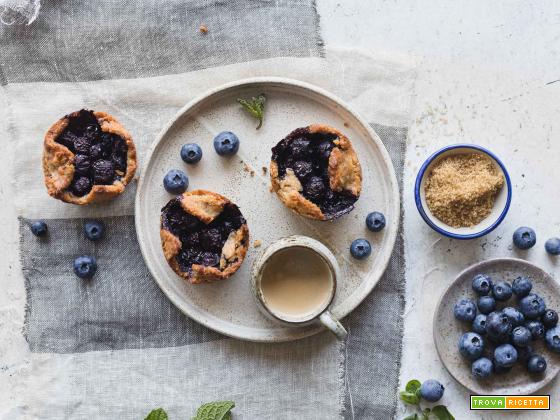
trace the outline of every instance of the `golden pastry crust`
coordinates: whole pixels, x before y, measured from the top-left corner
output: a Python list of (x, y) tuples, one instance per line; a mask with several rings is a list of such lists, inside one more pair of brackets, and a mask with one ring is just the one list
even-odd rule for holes
[(49, 195), (68, 203), (83, 205), (98, 202), (106, 201), (121, 194), (133, 178), (137, 167), (136, 149), (131, 136), (125, 128), (112, 116), (104, 112), (94, 111), (93, 114), (98, 121), (102, 131), (120, 136), (125, 142), (127, 146), (127, 168), (124, 174), (110, 185), (104, 185), (94, 184), (90, 192), (80, 197), (73, 194), (69, 189), (71, 183), (74, 176), (74, 165), (75, 155), (64, 145), (56, 142), (57, 138), (62, 134), (68, 125), (69, 118), (77, 115), (79, 111), (62, 118), (53, 124), (46, 133), (44, 140), (44, 147), (42, 163), (46, 187)]
[[(358, 199), (361, 193), (362, 177), (361, 167), (356, 153), (350, 141), (341, 131), (324, 124), (313, 124), (309, 126), (294, 130), (289, 136), (295, 133), (302, 134), (322, 134), (335, 136), (334, 145), (329, 155), (328, 166), (329, 185), (332, 191), (348, 193), (354, 196)], [(302, 216), (318, 220), (329, 220), (338, 216), (331, 217), (323, 212), (319, 206), (308, 199), (302, 194), (303, 188), (292, 168), (286, 168), (285, 175), (280, 179), (278, 163), (272, 158), (270, 166), (270, 173), (272, 189), (286, 206)]]
[[(173, 271), (186, 280), (193, 284), (197, 284), (227, 279), (237, 271), (243, 262), (248, 249), (249, 239), (249, 231), (246, 222), (237, 229), (231, 231), (222, 248), (218, 267), (192, 264), (190, 271), (184, 271), (180, 268), (177, 258), (182, 248), (181, 240), (165, 227), (164, 228), (163, 211), (160, 222), (160, 237), (165, 258)], [(204, 190), (186, 192), (172, 200), (179, 199), (181, 207), (184, 211), (207, 225), (217, 218), (228, 204), (235, 205), (231, 201), (219, 194)]]

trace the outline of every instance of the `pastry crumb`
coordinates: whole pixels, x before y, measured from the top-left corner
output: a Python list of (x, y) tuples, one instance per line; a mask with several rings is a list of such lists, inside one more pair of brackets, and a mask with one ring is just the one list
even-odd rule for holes
[(254, 170), (246, 163), (243, 163), (244, 167), (244, 170), (249, 173), (253, 177), (255, 174)]
[(266, 175), (268, 170), (268, 168), (263, 166), (262, 169), (263, 176), (264, 175)]
[(344, 122), (344, 127), (349, 127), (350, 126), (348, 122)]
[(258, 248), (259, 247), (263, 244), (262, 243), (260, 240), (255, 240), (253, 244), (254, 248)]
[(199, 31), (203, 34), (206, 34), (208, 31), (208, 27), (206, 25), (202, 25), (199, 27)]

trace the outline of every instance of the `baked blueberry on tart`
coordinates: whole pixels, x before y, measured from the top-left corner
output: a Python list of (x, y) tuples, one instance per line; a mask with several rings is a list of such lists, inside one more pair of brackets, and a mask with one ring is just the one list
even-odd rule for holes
[(66, 202), (83, 205), (110, 199), (122, 193), (133, 177), (137, 167), (135, 146), (130, 135), (114, 117), (104, 112), (81, 110), (61, 118), (50, 127), (44, 138), (43, 167), (45, 182), (49, 195)]
[(273, 148), (270, 172), (272, 187), (282, 202), (289, 208), (303, 216), (319, 220), (331, 220), (350, 212), (360, 195), (362, 178), (361, 167), (356, 154), (349, 139), (341, 131), (326, 125), (314, 124), (293, 131)]
[(230, 277), (241, 265), (246, 254), (249, 242), (249, 232), (246, 222), (237, 205), (221, 195), (213, 192), (202, 190), (194, 190), (175, 197), (164, 206), (161, 213), (160, 233), (164, 255), (172, 269), (179, 275), (191, 283), (196, 284)]

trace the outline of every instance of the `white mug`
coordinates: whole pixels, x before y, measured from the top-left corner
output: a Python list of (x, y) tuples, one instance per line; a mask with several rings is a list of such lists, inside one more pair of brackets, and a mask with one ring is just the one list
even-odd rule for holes
[[(273, 243), (261, 253), (254, 263), (252, 271), (252, 291), (259, 308), (268, 318), (281, 324), (294, 327), (306, 326), (317, 322), (321, 323), (332, 332), (342, 341), (346, 338), (347, 332), (340, 322), (334, 317), (328, 309), (334, 298), (336, 290), (337, 281), (340, 277), (340, 269), (335, 257), (327, 247), (317, 240), (304, 236), (295, 235), (289, 237), (283, 238)], [(282, 250), (294, 247), (300, 247), (305, 248), (315, 253), (323, 260), (330, 270), (332, 277), (332, 283), (329, 298), (309, 314), (301, 317), (290, 316), (289, 318), (272, 310), (268, 304), (262, 290), (262, 277), (264, 269), (271, 256)]]

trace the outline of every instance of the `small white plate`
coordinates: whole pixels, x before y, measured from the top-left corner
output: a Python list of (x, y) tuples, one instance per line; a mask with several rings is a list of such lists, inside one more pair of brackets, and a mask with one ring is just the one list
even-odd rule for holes
[[(398, 185), (390, 158), (380, 139), (367, 123), (340, 100), (327, 92), (306, 83), (279, 78), (256, 78), (235, 82), (213, 90), (187, 104), (163, 130), (148, 151), (137, 190), (135, 206), (136, 229), (143, 257), (155, 280), (171, 301), (185, 314), (204, 325), (226, 335), (252, 341), (288, 341), (314, 334), (321, 330), (320, 326), (293, 328), (276, 325), (262, 315), (254, 303), (250, 288), (251, 267), (257, 253), (279, 238), (297, 234), (310, 236), (324, 243), (335, 255), (341, 267), (342, 275), (332, 307), (333, 316), (340, 318), (346, 316), (370, 293), (384, 272), (393, 249), (399, 224), (400, 210)], [(256, 239), (262, 242), (262, 248), (251, 247), (241, 268), (228, 280), (210, 284), (192, 285), (185, 282), (170, 269), (163, 255), (159, 234), (160, 210), (171, 197), (162, 186), (163, 176), (172, 168), (182, 169), (189, 175), (191, 189), (207, 189), (223, 194), (238, 205), (248, 222), (252, 245)], [(311, 221), (295, 214), (284, 206), (269, 189), (269, 173), (261, 168), (269, 168), (272, 147), (294, 129), (313, 123), (324, 123), (338, 128), (348, 136), (357, 151), (363, 170), (363, 187), (361, 196), (352, 212), (333, 222)], [(248, 98), (264, 92), (267, 98), (263, 127), (259, 131), (255, 129), (257, 122), (247, 114), (235, 100), (239, 97)], [(241, 140), (238, 154), (229, 158), (217, 156), (213, 148), (213, 137), (223, 130), (234, 131)], [(187, 165), (181, 160), (179, 152), (182, 144), (196, 141), (203, 149), (203, 159), (197, 165)], [(349, 255), (350, 242), (363, 236), (372, 242), (373, 252), (367, 260), (357, 261)], [(379, 233), (369, 232), (365, 226), (366, 214), (375, 210), (384, 212), (388, 225)]]
[[(439, 357), (450, 374), (460, 383), (468, 389), (480, 395), (523, 395), (535, 393), (554, 379), (560, 370), (560, 356), (547, 349), (542, 339), (531, 343), (534, 351), (544, 356), (548, 365), (544, 375), (533, 375), (528, 373), (525, 366), (521, 362), (516, 363), (510, 372), (503, 374), (494, 374), (485, 380), (476, 380), (471, 373), (471, 363), (460, 355), (458, 349), (458, 342), (461, 335), (466, 332), (470, 331), (469, 325), (454, 319), (453, 309), (456, 302), (462, 298), (470, 298), (476, 301), (477, 297), (472, 288), (472, 280), (475, 275), (483, 273), (489, 275), (493, 280), (502, 279), (511, 283), (515, 278), (522, 275), (531, 278), (533, 285), (532, 292), (542, 296), (548, 307), (555, 310), (560, 309), (560, 289), (552, 277), (536, 265), (520, 259), (503, 258), (484, 261), (473, 265), (460, 273), (456, 279), (443, 294), (434, 313), (433, 332), (435, 344)], [(509, 306), (515, 306), (515, 295), (509, 301), (499, 304), (498, 308)]]

